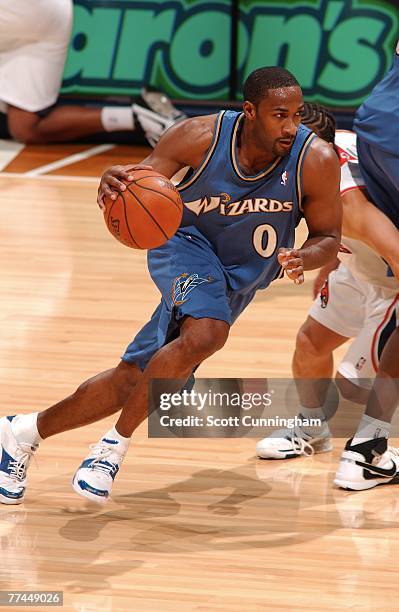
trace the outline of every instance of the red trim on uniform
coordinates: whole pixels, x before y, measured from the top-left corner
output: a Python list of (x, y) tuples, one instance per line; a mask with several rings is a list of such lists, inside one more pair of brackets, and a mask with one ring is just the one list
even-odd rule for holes
[(356, 185), (349, 187), (340, 192), (340, 194), (341, 196), (350, 191), (356, 189), (365, 190), (367, 189), (365, 185)]
[(396, 303), (399, 299), (399, 292), (393, 300), (393, 301), (388, 308), (385, 314), (384, 318), (376, 330), (373, 337), (371, 349), (371, 358), (373, 367), (376, 373), (378, 370), (378, 366), (377, 359), (375, 355), (375, 350), (378, 337), (379, 334), (386, 323), (388, 319), (390, 319), (392, 311)]

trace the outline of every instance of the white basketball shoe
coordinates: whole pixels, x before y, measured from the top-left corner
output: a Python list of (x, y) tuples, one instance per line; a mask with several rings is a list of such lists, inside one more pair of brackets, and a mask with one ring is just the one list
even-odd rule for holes
[(317, 436), (313, 436), (306, 433), (299, 427), (293, 428), (283, 428), (275, 431), (269, 436), (258, 442), (256, 448), (257, 457), (264, 459), (288, 459), (303, 456), (307, 456), (332, 450), (332, 446), (330, 430), (326, 427), (324, 432)]
[(73, 488), (76, 492), (89, 500), (100, 504), (104, 504), (108, 500), (115, 477), (123, 461), (127, 449), (118, 441), (104, 436), (98, 443), (90, 447), (91, 452), (84, 460), (74, 476), (72, 483)]
[(398, 480), (399, 470), (399, 449), (389, 447), (386, 438), (375, 438), (359, 444), (353, 445), (353, 438), (348, 441), (342, 454), (338, 470), (335, 477), (334, 484), (345, 489), (358, 491), (372, 488), (381, 484), (385, 484)]
[(0, 502), (4, 504), (20, 504), (23, 500), (27, 483), (27, 469), (34, 453), (38, 447), (38, 444), (32, 445), (28, 443), (19, 443), (12, 432), (11, 424), (15, 416), (8, 416), (0, 419), (0, 448), (1, 452), (0, 467)]

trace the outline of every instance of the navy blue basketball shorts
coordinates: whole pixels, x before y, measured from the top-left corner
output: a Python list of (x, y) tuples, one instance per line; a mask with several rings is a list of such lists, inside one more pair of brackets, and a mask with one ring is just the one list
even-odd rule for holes
[(126, 362), (137, 364), (143, 370), (151, 358), (161, 347), (178, 337), (181, 319), (187, 316), (195, 318), (211, 318), (223, 321), (231, 325), (252, 299), (255, 293), (255, 289), (245, 294), (229, 289), (221, 262), (207, 243), (196, 236), (178, 231), (166, 244), (148, 252), (148, 266), (150, 274), (161, 294), (161, 301), (152, 316), (150, 321), (145, 325), (128, 346), (122, 358)]

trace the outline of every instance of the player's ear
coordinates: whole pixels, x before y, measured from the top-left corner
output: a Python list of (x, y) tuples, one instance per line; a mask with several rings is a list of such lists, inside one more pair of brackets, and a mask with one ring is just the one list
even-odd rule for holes
[(255, 119), (256, 115), (256, 108), (254, 104), (252, 102), (248, 101), (244, 101), (243, 106), (243, 110), (246, 117), (251, 120)]

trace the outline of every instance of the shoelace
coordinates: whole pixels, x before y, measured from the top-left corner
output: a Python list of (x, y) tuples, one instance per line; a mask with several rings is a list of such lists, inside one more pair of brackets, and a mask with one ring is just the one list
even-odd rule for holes
[(302, 455), (308, 456), (312, 456), (314, 453), (314, 449), (312, 445), (307, 441), (303, 437), (303, 432), (298, 428), (294, 428), (290, 430), (289, 436), (294, 450), (294, 451)]
[(37, 445), (33, 446), (27, 443), (18, 443), (18, 455), (16, 459), (13, 459), (9, 462), (10, 476), (13, 480), (19, 482), (23, 481), (26, 477), (27, 469), (34, 453), (37, 448)]
[(111, 476), (112, 471), (118, 471), (119, 465), (110, 461), (108, 466), (100, 462), (111, 455), (113, 451), (109, 446), (99, 443), (101, 444), (95, 444), (90, 446), (90, 449), (93, 453), (95, 455), (90, 465), (90, 469), (103, 472)]

